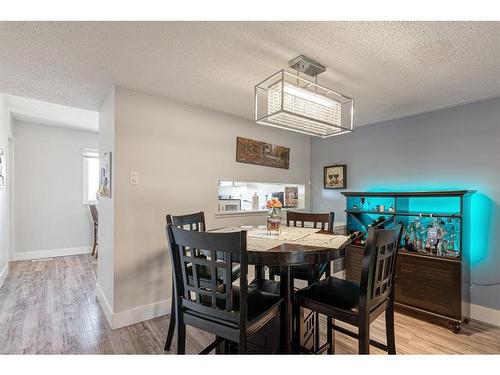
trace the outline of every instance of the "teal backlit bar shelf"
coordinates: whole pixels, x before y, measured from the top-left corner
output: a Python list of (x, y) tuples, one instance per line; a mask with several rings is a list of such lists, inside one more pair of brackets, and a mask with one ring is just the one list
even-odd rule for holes
[(454, 332), (459, 333), (462, 323), (468, 322), (470, 314), (470, 248), (471, 244), (470, 197), (476, 191), (468, 190), (442, 190), (438, 191), (390, 192), (342, 192), (346, 200), (347, 233), (359, 232), (358, 236), (346, 250), (346, 279), (356, 282), (360, 281), (364, 243), (369, 227), (388, 228), (400, 222), (405, 226), (397, 263), (397, 272), (395, 288), (395, 301), (401, 311), (409, 311), (446, 322)]

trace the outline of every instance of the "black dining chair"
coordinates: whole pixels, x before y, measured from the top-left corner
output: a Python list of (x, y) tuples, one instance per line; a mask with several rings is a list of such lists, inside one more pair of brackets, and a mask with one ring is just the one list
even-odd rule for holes
[[(333, 211), (328, 214), (326, 214), (295, 212), (289, 211), (287, 214), (287, 226), (299, 227), (311, 227), (332, 233), (334, 230), (334, 221), (335, 215)], [(331, 275), (331, 262), (325, 262), (317, 265), (303, 266), (297, 266), (292, 268), (292, 279), (307, 281), (309, 285), (319, 281), (324, 274), (327, 277)], [(270, 266), (269, 269), (270, 279), (274, 279), (280, 272), (279, 266)]]
[[(223, 342), (236, 343), (239, 353), (247, 353), (247, 341), (249, 336), (263, 328), (280, 313), (281, 296), (261, 290), (253, 284), (248, 285), (247, 242), (246, 231), (223, 233), (197, 232), (178, 228), (168, 223), (166, 230), (174, 272), (174, 292), (177, 340), (177, 354), (184, 354), (186, 341), (186, 324), (216, 335), (217, 339), (199, 354), (206, 354)], [(204, 267), (210, 269), (210, 283), (206, 285), (200, 281), (199, 272)], [(233, 285), (232, 273), (235, 263), (240, 264), (239, 286)], [(218, 270), (222, 270), (220, 279)]]
[[(184, 215), (166, 215), (166, 222), (176, 227), (202, 232), (206, 232), (206, 226), (204, 212), (200, 210), (200, 212)], [(169, 352), (174, 335), (175, 325), (175, 306), (173, 297), (172, 298), (171, 311), (166, 341), (164, 350)], [(202, 284), (206, 286), (211, 286), (211, 269), (202, 266), (198, 275)], [(232, 271), (234, 281), (239, 277), (239, 272), (240, 268), (238, 264), (234, 266)], [(172, 282), (172, 297), (174, 294), (174, 285)], [(187, 271), (192, 277), (192, 268)], [(200, 257), (206, 257), (202, 254), (199, 254)]]
[[(293, 298), (293, 318), (296, 329), (293, 340), (293, 347), (295, 352), (306, 351), (299, 345), (299, 314), (301, 306), (327, 316), (327, 342), (316, 351), (334, 353), (334, 330), (358, 339), (359, 354), (369, 354), (370, 344), (391, 354), (396, 354), (394, 323), (394, 286), (396, 263), (402, 231), (402, 224), (398, 224), (394, 229), (369, 229), (362, 262), (362, 271), (360, 284), (333, 277), (329, 277), (296, 292)], [(370, 339), (370, 324), (385, 311), (386, 337), (387, 341), (386, 345)], [(335, 319), (349, 324), (358, 327), (358, 333), (336, 325)]]

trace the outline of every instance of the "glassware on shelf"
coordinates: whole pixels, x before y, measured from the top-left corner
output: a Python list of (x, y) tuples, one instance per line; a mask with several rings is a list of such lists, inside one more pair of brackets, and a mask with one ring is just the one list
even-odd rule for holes
[(459, 247), (457, 234), (455, 230), (455, 227), (452, 222), (452, 224), (450, 224), (450, 228), (446, 250), (446, 254), (449, 256), (459, 257), (460, 253), (457, 247), (458, 246)]
[[(347, 227), (348, 233), (359, 230), (365, 234), (356, 239), (356, 245), (361, 245), (361, 240), (366, 240), (366, 234), (370, 227), (374, 226), (374, 219), (382, 215), (393, 219), (395, 223), (404, 222), (404, 234), (401, 239), (401, 250), (416, 255), (455, 259), (460, 259), (462, 255), (461, 250), (462, 231), (469, 228), (462, 228), (463, 208), (460, 204), (460, 198), (450, 193), (450, 196), (446, 196), (441, 192), (434, 195), (427, 192), (421, 194), (418, 192), (401, 194), (397, 192), (393, 194), (376, 192), (372, 195), (368, 192), (361, 193), (347, 193), (348, 222)], [(384, 222), (377, 227), (384, 228)]]
[(403, 248), (410, 252), (416, 252), (443, 257), (459, 257), (459, 245), (457, 242), (457, 232), (455, 227), (456, 223), (452, 222), (452, 219), (448, 219), (448, 224), (440, 218), (426, 218), (420, 217), (408, 223), (405, 229), (402, 244)]
[(416, 219), (414, 222), (415, 232), (416, 241), (415, 244), (415, 251), (422, 251), (424, 240), (424, 236), (425, 230), (423, 227), (420, 219)]
[(408, 229), (408, 237), (405, 246), (407, 251), (416, 251), (416, 245), (415, 247), (416, 241), (416, 235), (415, 231), (414, 222), (411, 222)]

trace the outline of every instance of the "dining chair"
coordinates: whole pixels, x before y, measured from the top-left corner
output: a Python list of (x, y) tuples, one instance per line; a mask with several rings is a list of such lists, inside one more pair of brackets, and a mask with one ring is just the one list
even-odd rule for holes
[[(166, 222), (176, 227), (202, 232), (206, 232), (206, 226), (204, 212), (200, 210), (200, 212), (184, 215), (166, 215)], [(175, 308), (174, 299), (172, 298), (171, 311), (166, 341), (164, 350), (169, 352), (174, 335), (175, 325)], [(203, 286), (211, 286), (211, 270), (207, 267), (202, 266), (197, 276), (198, 276)], [(239, 277), (239, 265), (235, 265), (232, 271), (233, 277), (233, 281)], [(191, 268), (187, 270), (191, 278), (192, 276), (192, 270)], [(172, 296), (174, 295), (174, 283), (172, 283)], [(203, 253), (198, 256), (204, 257)]]
[[(184, 354), (186, 342), (186, 324), (216, 335), (217, 339), (199, 354), (206, 354), (223, 342), (236, 344), (240, 353), (247, 353), (247, 343), (248, 337), (263, 328), (280, 313), (281, 296), (261, 290), (254, 284), (248, 284), (247, 243), (246, 231), (223, 233), (199, 232), (182, 229), (168, 223), (166, 228), (174, 274), (174, 292), (177, 340), (177, 354)], [(206, 285), (200, 281), (199, 272), (204, 267), (210, 269), (210, 283)], [(236, 262), (240, 265), (240, 272), (237, 280), (239, 286), (233, 285), (232, 271)], [(222, 271), (220, 277), (218, 270)]]
[[(329, 277), (296, 292), (293, 298), (293, 318), (295, 327), (299, 328), (299, 315), (300, 306), (327, 316), (327, 342), (316, 351), (316, 353), (326, 352), (335, 353), (334, 332), (337, 331), (358, 339), (359, 354), (369, 354), (370, 344), (391, 354), (396, 354), (394, 323), (394, 286), (396, 263), (403, 226), (399, 224), (393, 229), (369, 229), (363, 257), (361, 279), (359, 284), (333, 277)], [(386, 337), (388, 343), (384, 344), (370, 339), (370, 324), (385, 311)], [(295, 352), (307, 351), (300, 347), (299, 329), (294, 331), (293, 346)], [(357, 327), (358, 333), (336, 325), (335, 319)]]
[(93, 247), (92, 252), (91, 254), (97, 258), (98, 234), (98, 213), (97, 208), (95, 204), (89, 204), (89, 207), (93, 223)]
[[(332, 233), (334, 230), (334, 221), (335, 215), (333, 211), (328, 214), (326, 214), (295, 212), (288, 211), (286, 220), (287, 226), (299, 227), (306, 227), (306, 226), (315, 228)], [(296, 279), (306, 281), (310, 284), (312, 284), (319, 281), (324, 274), (327, 277), (331, 275), (331, 266), (330, 262), (325, 262), (317, 265), (303, 266), (297, 266), (292, 268), (292, 280)], [(280, 274), (279, 266), (269, 266), (270, 279), (274, 279), (276, 275)]]

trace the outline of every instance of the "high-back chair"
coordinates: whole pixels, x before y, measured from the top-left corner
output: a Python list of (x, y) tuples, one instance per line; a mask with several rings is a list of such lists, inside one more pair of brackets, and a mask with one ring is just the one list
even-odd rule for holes
[[(279, 313), (279, 307), (282, 301), (280, 296), (262, 291), (253, 286), (248, 286), (247, 246), (246, 231), (223, 233), (207, 233), (185, 230), (170, 224), (166, 227), (174, 273), (174, 295), (177, 330), (177, 354), (185, 354), (186, 324), (214, 334), (218, 339), (227, 340), (237, 344), (240, 353), (247, 353), (247, 338), (264, 326)], [(211, 269), (209, 286), (200, 282), (199, 271), (203, 266)], [(233, 285), (232, 270), (235, 264), (239, 263), (241, 271), (238, 278), (239, 286)], [(215, 347), (217, 341), (202, 352), (206, 353)], [(218, 269), (223, 271), (219, 277)], [(192, 275), (188, 272), (192, 269)]]
[[(334, 353), (334, 330), (358, 339), (359, 354), (368, 354), (370, 345), (374, 346), (386, 351), (390, 354), (396, 354), (394, 326), (394, 285), (397, 257), (402, 230), (402, 224), (398, 224), (394, 229), (380, 229), (370, 228), (367, 239), (363, 258), (360, 285), (341, 279), (330, 277), (296, 292), (294, 299), (293, 314), (297, 325), (300, 306), (327, 316), (327, 343), (317, 350), (321, 352), (327, 349), (329, 353)], [(387, 345), (370, 339), (369, 329), (370, 323), (385, 312)], [(358, 334), (334, 324), (336, 319), (358, 327)], [(295, 335), (293, 342), (295, 351), (301, 351), (304, 349), (299, 347), (299, 336)]]
[[(300, 227), (310, 227), (333, 233), (334, 227), (334, 221), (335, 215), (333, 211), (328, 214), (326, 214), (295, 212), (289, 211), (287, 214), (287, 226)], [(292, 280), (295, 279), (307, 281), (310, 284), (318, 282), (323, 275), (330, 276), (331, 272), (331, 267), (330, 262), (325, 262), (318, 265), (302, 266), (297, 266), (292, 268)], [(274, 279), (275, 276), (280, 274), (279, 266), (270, 266), (270, 278)]]
[(98, 236), (98, 212), (97, 208), (95, 204), (89, 204), (89, 207), (93, 223), (93, 243), (92, 256), (98, 257), (97, 256)]
[[(206, 226), (204, 212), (200, 211), (195, 213), (183, 215), (166, 215), (166, 223), (176, 227), (195, 231), (204, 232), (206, 231)], [(171, 307), (171, 311), (168, 330), (164, 350), (166, 351), (170, 350), (171, 344), (173, 339), (175, 328), (175, 305), (172, 301)], [(205, 285), (210, 285), (211, 281), (211, 270), (207, 267), (201, 267), (197, 275), (201, 283)], [(235, 265), (233, 272), (233, 280), (239, 276), (239, 265)], [(172, 297), (174, 294), (174, 285), (172, 282)], [(192, 277), (192, 269), (188, 270), (190, 277)], [(204, 257), (203, 253), (198, 256)]]
[(178, 216), (170, 215), (166, 215), (166, 220), (167, 224), (171, 224), (174, 226), (181, 228), (203, 232), (206, 231), (205, 217), (203, 211), (201, 211), (196, 213), (184, 215), (176, 215)]

